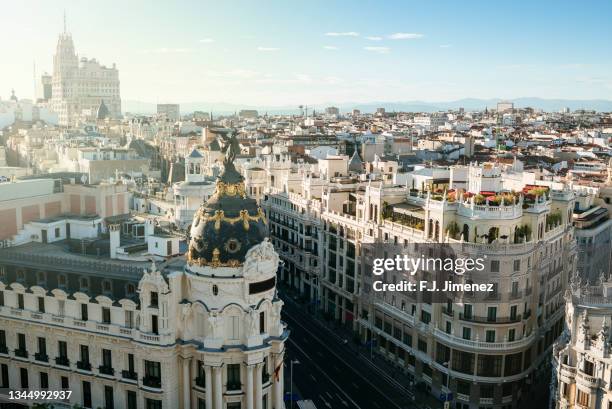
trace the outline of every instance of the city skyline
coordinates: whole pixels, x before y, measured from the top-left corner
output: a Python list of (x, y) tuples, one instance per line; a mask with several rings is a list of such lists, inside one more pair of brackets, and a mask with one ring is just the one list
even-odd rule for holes
[(329, 103), (421, 100), (429, 102), (473, 98), (516, 98), (533, 96), (560, 99), (610, 99), (612, 88), (610, 46), (606, 41), (612, 30), (604, 21), (611, 4), (600, 2), (588, 9), (577, 4), (559, 4), (548, 2), (508, 9), (486, 3), (422, 5), (388, 2), (382, 4), (363, 2), (356, 5), (348, 2), (295, 4), (267, 3), (264, 7), (246, 2), (228, 4), (183, 2), (180, 7), (171, 6), (145, 7), (147, 3), (132, 3), (129, 11), (110, 2), (103, 7), (69, 2), (52, 3), (24, 2), (5, 7), (0, 32), (5, 39), (19, 33), (18, 40), (4, 45), (12, 63), (0, 68), (0, 96), (6, 100), (13, 88), (21, 99), (34, 96), (33, 62), (38, 77), (45, 71), (51, 73), (53, 51), (63, 24), (62, 13), (66, 11), (68, 32), (72, 33), (78, 55), (93, 58), (108, 66), (116, 62), (121, 83), (121, 99), (156, 103), (171, 102), (184, 103), (201, 101), (251, 105), (315, 105)]

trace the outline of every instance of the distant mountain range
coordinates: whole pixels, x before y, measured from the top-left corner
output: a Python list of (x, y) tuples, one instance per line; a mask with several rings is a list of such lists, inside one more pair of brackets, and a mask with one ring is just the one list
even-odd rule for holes
[[(309, 114), (314, 109), (318, 111), (323, 111), (325, 107), (334, 106), (339, 108), (342, 113), (349, 112), (353, 109), (358, 109), (364, 113), (371, 113), (380, 107), (384, 107), (387, 112), (399, 111), (408, 112), (432, 112), (463, 108), (467, 111), (490, 109), (503, 99), (485, 99), (467, 98), (453, 101), (429, 102), (424, 101), (376, 102), (353, 102), (333, 103), (308, 106)], [(602, 112), (612, 112), (612, 100), (595, 99), (590, 100), (551, 99), (529, 97), (505, 100), (514, 102), (515, 108), (530, 107), (550, 112), (557, 111), (567, 107), (571, 110), (581, 109), (594, 110)], [(187, 103), (180, 103), (180, 114), (186, 114), (196, 111), (213, 112), (213, 114), (230, 114), (245, 109), (255, 109), (261, 114), (298, 114), (301, 110), (296, 106), (258, 106), (233, 104), (220, 102), (216, 103), (208, 102), (191, 102)], [(124, 112), (143, 114), (151, 114), (156, 112), (156, 104), (142, 101), (124, 100), (122, 103)]]

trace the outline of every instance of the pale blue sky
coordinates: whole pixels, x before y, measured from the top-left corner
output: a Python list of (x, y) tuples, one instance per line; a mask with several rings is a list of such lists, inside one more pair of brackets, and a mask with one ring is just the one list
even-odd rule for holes
[(4, 1), (0, 6), (0, 97), (6, 99), (14, 86), (19, 97), (31, 97), (33, 92), (33, 60), (39, 73), (51, 70), (57, 36), (62, 29), (62, 15), (65, 8), (78, 55), (96, 58), (106, 65), (116, 63), (120, 71), (122, 98), (152, 102), (225, 102), (256, 105), (322, 104), (332, 102), (354, 102), (414, 100), (437, 101), (464, 98), (504, 98), (529, 97), (612, 100), (612, 1), (515, 1), (503, 4), (492, 1), (209, 1), (20, 1)]

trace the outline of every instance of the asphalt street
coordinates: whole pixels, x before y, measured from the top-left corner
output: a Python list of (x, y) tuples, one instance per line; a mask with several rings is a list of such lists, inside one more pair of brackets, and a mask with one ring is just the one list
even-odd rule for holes
[(377, 373), (366, 365), (359, 357), (338, 338), (332, 336), (308, 315), (289, 300), (283, 308), (283, 318), (288, 325), (291, 332), (287, 347), (288, 355), (286, 370), (288, 375), (290, 368), (290, 360), (297, 360), (301, 363), (293, 365), (293, 383), (299, 391), (302, 399), (312, 399), (319, 409), (402, 409), (415, 408), (406, 392), (389, 382), (388, 375)]

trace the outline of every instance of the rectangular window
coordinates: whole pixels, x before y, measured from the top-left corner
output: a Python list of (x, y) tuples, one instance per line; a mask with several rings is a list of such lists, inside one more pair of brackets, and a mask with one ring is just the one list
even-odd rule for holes
[(46, 339), (42, 337), (38, 337), (38, 353), (41, 355), (46, 355)]
[(10, 387), (9, 383), (8, 366), (9, 365), (4, 364), (0, 364), (0, 387), (4, 388), (8, 388)]
[(512, 320), (516, 320), (517, 318), (517, 306), (515, 305), (510, 307), (510, 319)]
[(152, 292), (150, 293), (151, 299), (151, 307), (156, 308), (158, 307), (158, 292)]
[(58, 315), (60, 316), (64, 316), (65, 314), (65, 300), (58, 300)]
[(152, 315), (151, 318), (151, 323), (152, 333), (157, 334), (159, 333), (158, 328), (158, 316), (156, 315)]
[(491, 272), (499, 272), (500, 270), (500, 261), (498, 260), (491, 260)]
[(28, 372), (26, 368), (20, 368), (20, 379), (21, 387), (22, 389), (26, 389), (29, 387), (28, 378)]
[(513, 261), (513, 267), (514, 271), (520, 271), (521, 261), (522, 260), (518, 259)]
[(113, 388), (110, 386), (106, 385), (105, 384), (104, 389), (105, 409), (114, 409), (114, 403)]
[(130, 373), (134, 373), (135, 372), (134, 355), (132, 354), (128, 354), (128, 370)]
[(133, 328), (133, 311), (125, 311), (125, 324), (126, 328)]
[(463, 339), (470, 340), (471, 338), (471, 328), (467, 327), (463, 327)]
[(260, 311), (259, 318), (260, 334), (264, 334), (266, 332), (265, 319), (265, 312), (262, 311), (261, 313)]
[(80, 345), (80, 359), (83, 364), (88, 364), (89, 362), (89, 350), (88, 345)]
[(495, 322), (496, 321), (497, 307), (488, 307), (487, 312), (487, 321), (491, 322)]
[(24, 309), (24, 295), (22, 294), (18, 294), (18, 308), (20, 309)]
[(111, 368), (112, 366), (112, 354), (111, 350), (106, 349), (102, 349), (102, 365), (107, 368)]
[(64, 390), (68, 390), (69, 388), (69, 378), (65, 376), (62, 376), (61, 379), (61, 389)]
[(48, 389), (49, 386), (48, 381), (48, 374), (44, 372), (40, 372), (40, 385), (41, 389)]
[(487, 330), (485, 334), (486, 336), (486, 342), (491, 343), (495, 342), (495, 331), (493, 330)]
[(467, 319), (471, 319), (472, 317), (473, 306), (470, 304), (465, 304), (464, 307), (464, 318)]
[(59, 357), (68, 359), (66, 358), (68, 357), (67, 350), (67, 342), (65, 341), (58, 341), (58, 343)]
[(110, 308), (106, 307), (102, 307), (102, 322), (105, 324), (110, 324), (111, 322), (111, 312)]
[(424, 310), (422, 310), (421, 313), (421, 321), (426, 324), (429, 324), (431, 320), (431, 314), (428, 312)]
[(26, 339), (25, 334), (18, 333), (18, 349), (22, 351), (26, 351)]
[(590, 396), (588, 393), (581, 391), (583, 390), (578, 389), (577, 394), (576, 402), (581, 406), (585, 407), (589, 407), (589, 400)]
[(447, 334), (451, 334), (452, 332), (452, 325), (450, 321), (446, 321), (446, 328), (445, 330)]
[(162, 409), (162, 401), (160, 400), (155, 400), (147, 398), (146, 401), (146, 408), (144, 409)]
[(508, 334), (508, 342), (512, 342), (515, 341), (515, 329), (509, 329)]
[(7, 354), (8, 352), (6, 342), (6, 334), (5, 330), (0, 330), (0, 353)]
[(92, 407), (91, 394), (91, 385), (88, 381), (84, 381), (82, 382), (83, 402), (83, 406), (86, 408), (90, 408)]
[(241, 390), (240, 375), (240, 364), (229, 364), (227, 367), (227, 390)]
[(127, 390), (127, 409), (137, 409), (137, 396), (135, 391), (133, 391), (129, 390), (128, 392)]
[(206, 403), (204, 399), (200, 398), (198, 398), (198, 404), (197, 408), (200, 409), (206, 409)]
[(159, 362), (144, 360), (145, 368), (144, 384), (147, 386), (159, 388), (161, 387), (161, 366)]
[(426, 341), (419, 338), (418, 340), (417, 347), (418, 345), (418, 350), (422, 352), (427, 353), (428, 346)]
[(88, 304), (81, 304), (81, 320), (86, 321), (88, 320)]
[(4, 291), (0, 291), (0, 306), (4, 306), (5, 305), (4, 296)]
[(45, 312), (45, 298), (43, 297), (38, 297), (38, 312), (43, 313)]

